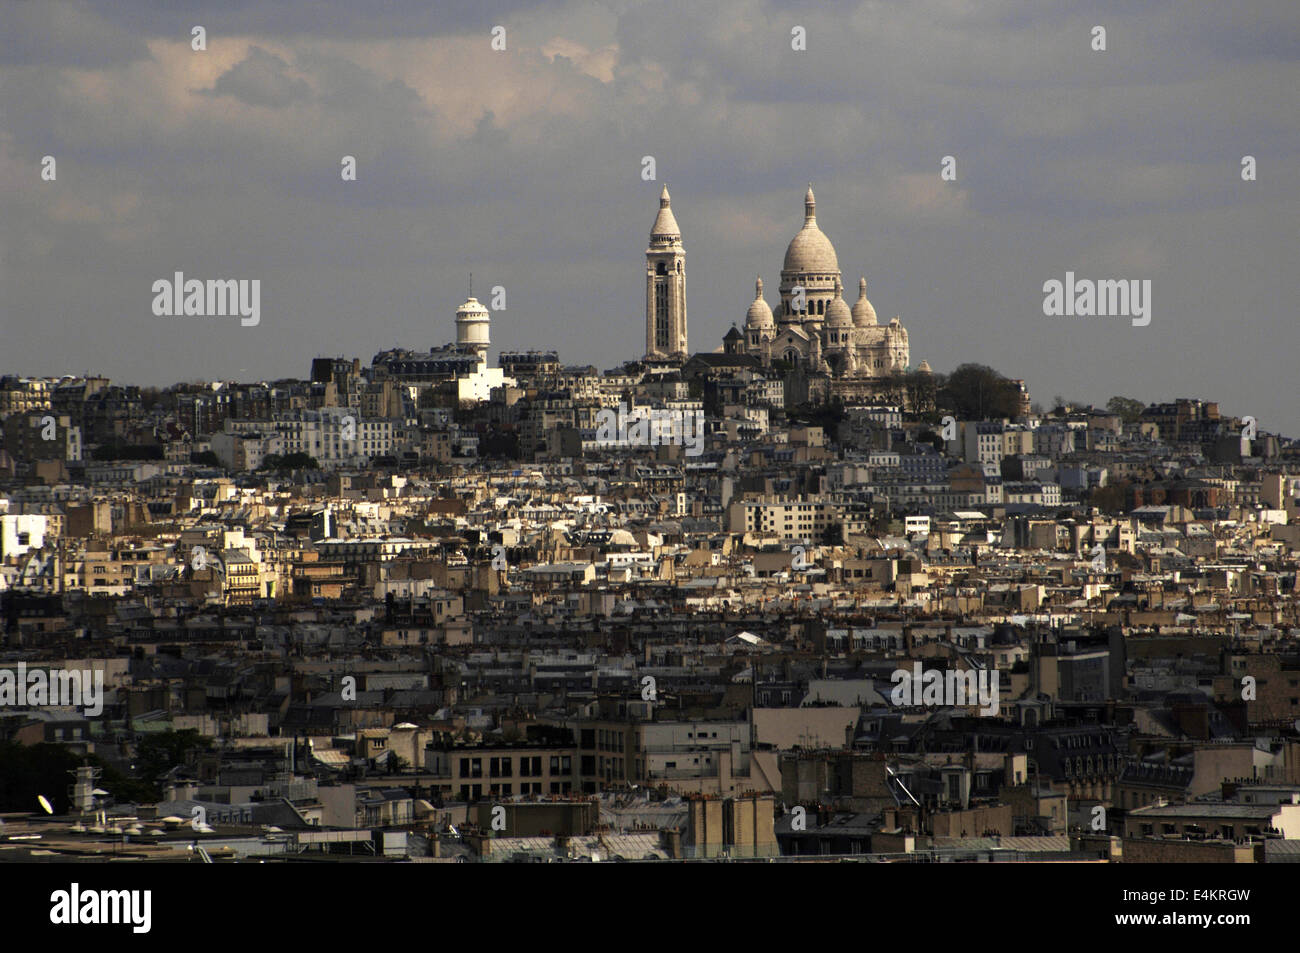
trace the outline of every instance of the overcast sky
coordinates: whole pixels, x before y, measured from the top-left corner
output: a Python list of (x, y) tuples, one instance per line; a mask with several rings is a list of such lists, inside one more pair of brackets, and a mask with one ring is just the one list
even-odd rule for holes
[[(714, 350), (732, 323), (742, 323), (759, 273), (774, 303), (784, 249), (801, 224), (806, 183), (816, 188), (819, 224), (836, 246), (850, 304), (862, 273), (882, 323), (899, 314), (910, 335), (912, 360), (945, 372), (969, 360), (1027, 380), (1033, 399), (1218, 399), (1225, 413), (1257, 416), (1261, 429), (1300, 434), (1296, 287), (1300, 214), (1300, 5), (1294, 0), (826, 2), (793, 7), (749, 0), (632, 3), (300, 0), (73, 3), (4, 0), (0, 15), (0, 372), (29, 374), (100, 373), (126, 383), (306, 376), (316, 354), (372, 357), (379, 348), (447, 344), (472, 270), (476, 296), (504, 285), (508, 309), (492, 315), (492, 349), (558, 348), (564, 361), (610, 367), (644, 352), (643, 254), (665, 181), (686, 247), (690, 349)], [(189, 277), (261, 279), (261, 324), (244, 328), (237, 317), (155, 317), (151, 284), (178, 271)], [(1045, 317), (1043, 284), (1070, 271), (1083, 278), (1150, 279), (1151, 324), (1135, 328), (1126, 317)], [(342, 156), (357, 157), (357, 181), (341, 180)], [(1257, 181), (1241, 180), (1242, 156), (1257, 158)], [(956, 182), (940, 180), (943, 156), (956, 157)], [(190, 49), (194, 25), (207, 29), (207, 51)], [(791, 50), (792, 27), (807, 29), (807, 51)], [(57, 180), (41, 181), (43, 156), (56, 157)], [(1092, 26), (1106, 27), (1106, 51), (1093, 52)], [(644, 155), (655, 156), (657, 181), (641, 179)], [(506, 51), (491, 49), (493, 26), (505, 27)]]

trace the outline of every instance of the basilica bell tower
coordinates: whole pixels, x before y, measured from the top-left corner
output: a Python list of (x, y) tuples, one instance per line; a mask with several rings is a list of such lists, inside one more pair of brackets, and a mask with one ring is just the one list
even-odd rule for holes
[(661, 195), (659, 211), (651, 230), (650, 243), (646, 251), (646, 360), (684, 360), (687, 356), (687, 316), (685, 292), (685, 254), (678, 225), (671, 209), (669, 192), (665, 185)]

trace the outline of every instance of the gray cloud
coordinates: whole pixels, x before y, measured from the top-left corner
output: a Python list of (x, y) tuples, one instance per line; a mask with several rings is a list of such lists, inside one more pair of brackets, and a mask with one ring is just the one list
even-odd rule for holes
[[(559, 347), (566, 360), (610, 365), (639, 355), (643, 343), (641, 261), (661, 182), (668, 182), (686, 240), (691, 347), (711, 350), (750, 304), (755, 271), (774, 286), (786, 243), (800, 226), (804, 183), (816, 183), (821, 224), (836, 245), (850, 292), (863, 272), (882, 319), (899, 314), (910, 331), (914, 358), (942, 370), (972, 359), (1027, 379), (1035, 399), (1215, 397), (1228, 413), (1254, 413), (1265, 428), (1295, 429), (1300, 397), (1287, 382), (1300, 342), (1289, 279), (1295, 268), (1297, 35), (1300, 17), (1292, 3), (1254, 2), (1248, 14), (1211, 2), (1077, 4), (847, 2), (789, 12), (769, 3), (522, 4), (507, 9), (394, 4), (369, 19), (347, 3), (175, 4), (151, 19), (143, 2), (97, 7), (101, 45), (69, 20), (69, 4), (6, 5), (0, 13), (0, 35), (26, 37), (0, 59), (0, 306), (5, 336), (0, 372), (98, 371), (129, 381), (303, 375), (316, 352), (370, 355), (397, 342), (423, 347), (452, 339), (452, 316), (473, 270), (476, 290), (505, 284), (510, 308), (492, 320), (495, 347)], [(260, 327), (151, 316), (149, 284), (179, 268), (194, 276), (262, 278), (264, 315)], [(1044, 318), (1041, 284), (1068, 271), (1153, 280), (1153, 323)], [(488, 29), (499, 21), (510, 31), (508, 52), (490, 51)], [(1092, 22), (1108, 25), (1108, 52), (1087, 49)], [(192, 22), (209, 28), (209, 52), (188, 50)], [(58, 182), (39, 181), (43, 154), (59, 157)], [(1258, 156), (1259, 181), (1240, 181), (1241, 155)], [(939, 182), (941, 156), (957, 156), (958, 182)], [(807, 53), (788, 48), (794, 23), (809, 28)], [(655, 155), (660, 181), (640, 181), (640, 158)], [(341, 156), (357, 156), (358, 181), (340, 181)]]
[(287, 72), (289, 64), (280, 57), (254, 46), (245, 58), (218, 77), (209, 95), (218, 96), (228, 95), (248, 105), (281, 108), (310, 99), (311, 87), (306, 81), (292, 77)]

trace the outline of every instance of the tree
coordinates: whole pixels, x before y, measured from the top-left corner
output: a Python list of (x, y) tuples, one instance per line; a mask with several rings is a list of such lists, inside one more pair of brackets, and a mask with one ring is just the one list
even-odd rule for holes
[(1130, 398), (1119, 396), (1113, 396), (1106, 402), (1106, 410), (1110, 413), (1119, 416), (1123, 423), (1130, 424), (1135, 423), (1145, 409), (1145, 405), (1140, 401)]
[(305, 453), (298, 451), (285, 455), (267, 454), (258, 470), (279, 472), (302, 469), (319, 469), (319, 463), (315, 458)]
[(1091, 491), (1088, 498), (1089, 504), (1106, 514), (1121, 514), (1126, 512), (1126, 504), (1131, 483), (1123, 482), (1096, 488)]
[(906, 396), (907, 409), (912, 415), (923, 416), (932, 414), (936, 411), (939, 389), (944, 381), (936, 375), (913, 370), (907, 372), (904, 378), (904, 389)]
[(216, 467), (221, 467), (221, 462), (214, 452), (210, 450), (190, 454), (190, 462), (196, 465)]
[(164, 448), (160, 445), (131, 444), (119, 443), (114, 441), (101, 444), (95, 447), (91, 454), (94, 460), (107, 461), (128, 460), (132, 461), (151, 460), (160, 460), (165, 458)]
[(893, 370), (882, 380), (880, 395), (887, 404), (903, 406), (907, 398), (907, 385), (905, 372), (898, 370)]
[(153, 787), (157, 796), (161, 796), (161, 788), (158, 784), (159, 778), (173, 767), (183, 764), (191, 751), (211, 748), (212, 741), (204, 737), (195, 729), (184, 729), (179, 731), (170, 730), (146, 735), (138, 744), (136, 754), (136, 771), (141, 781)]
[(834, 434), (838, 426), (846, 417), (842, 401), (836, 398), (825, 404), (815, 404), (806, 403), (786, 410), (788, 423), (822, 427), (828, 434)]
[(478, 452), (480, 457), (516, 460), (521, 458), (521, 451), (518, 433), (499, 429), (494, 427), (479, 437)]
[(37, 810), (37, 795), (43, 795), (50, 799), (57, 813), (67, 813), (69, 802), (67, 794), (72, 772), (82, 760), (64, 746), (45, 743), (25, 746), (12, 742), (4, 742), (0, 747), (0, 810), (30, 812)]
[(967, 363), (961, 365), (948, 375), (938, 393), (938, 403), (959, 419), (980, 420), (1016, 417), (1020, 396), (1017, 385), (992, 368), (983, 365)]
[(941, 435), (932, 430), (928, 430), (920, 436), (918, 442), (929, 443), (940, 453), (944, 452), (946, 444)]
[(98, 783), (118, 800), (140, 802), (155, 799), (155, 793), (150, 786), (126, 777), (119, 771), (95, 757), (81, 757), (63, 745), (43, 743), (27, 746), (12, 742), (0, 742), (0, 812), (32, 812), (36, 810), (38, 794), (47, 797), (58, 814), (67, 814), (71, 806), (68, 791), (73, 770), (84, 763), (97, 767), (102, 771)]

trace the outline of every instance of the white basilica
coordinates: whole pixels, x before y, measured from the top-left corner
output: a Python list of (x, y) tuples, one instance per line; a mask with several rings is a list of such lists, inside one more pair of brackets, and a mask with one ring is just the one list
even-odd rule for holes
[(779, 289), (780, 300), (774, 311), (765, 301), (761, 276), (756, 283), (756, 296), (747, 313), (743, 333), (733, 329), (723, 341), (726, 352), (754, 355), (766, 367), (779, 360), (810, 374), (824, 373), (835, 379), (875, 380), (908, 369), (910, 351), (907, 332), (896, 317), (885, 326), (878, 323), (876, 312), (866, 296), (866, 278), (860, 278), (858, 298), (851, 308), (844, 299), (842, 277), (835, 248), (817, 224), (814, 194), (810, 185), (805, 197), (804, 225), (791, 241), (786, 251)]

